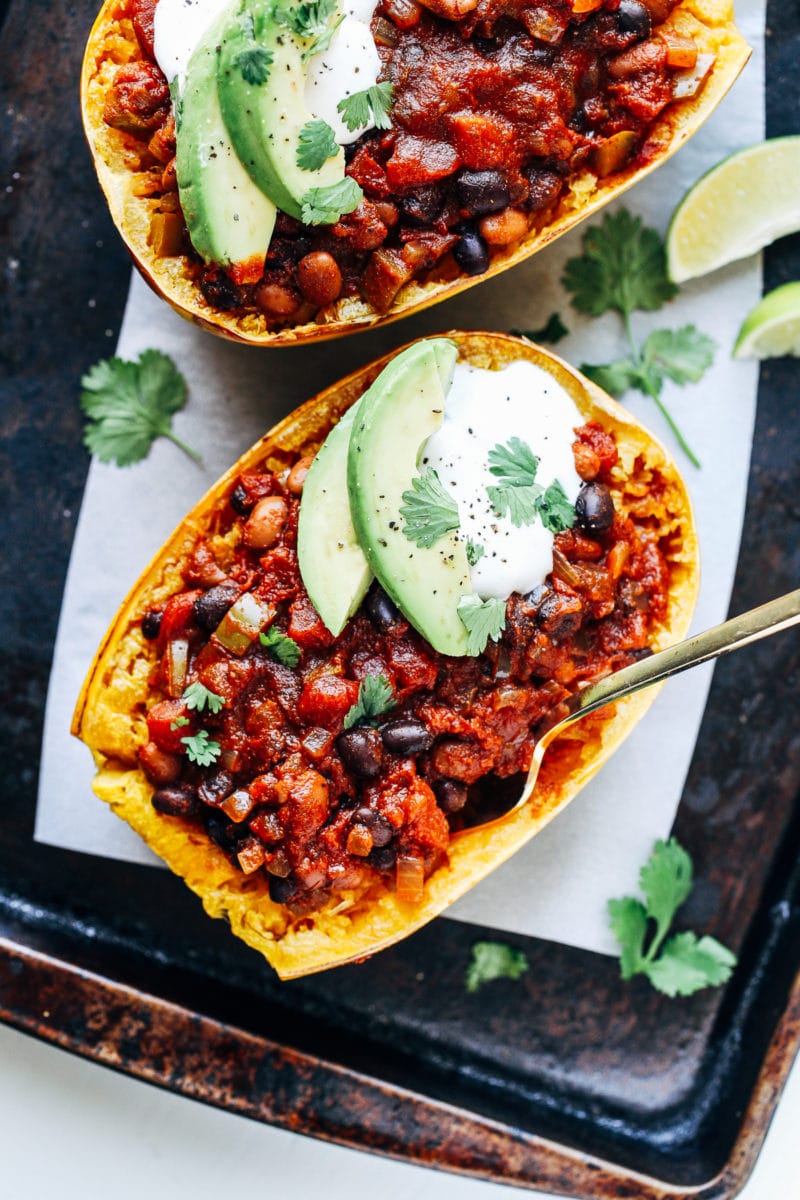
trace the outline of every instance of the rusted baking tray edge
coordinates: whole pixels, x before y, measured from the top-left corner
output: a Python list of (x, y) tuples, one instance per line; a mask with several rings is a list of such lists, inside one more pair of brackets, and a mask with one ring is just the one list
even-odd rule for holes
[(612, 1197), (634, 1197), (638, 1200), (729, 1200), (738, 1193), (753, 1169), (800, 1042), (800, 973), (796, 976), (786, 1004), (773, 1035), (728, 1163), (716, 1177), (700, 1187), (676, 1188), (458, 1108), (252, 1034), (40, 952), (0, 936), (0, 1020), (56, 1046), (174, 1092), (259, 1121), (342, 1145), (468, 1176), (590, 1200)]

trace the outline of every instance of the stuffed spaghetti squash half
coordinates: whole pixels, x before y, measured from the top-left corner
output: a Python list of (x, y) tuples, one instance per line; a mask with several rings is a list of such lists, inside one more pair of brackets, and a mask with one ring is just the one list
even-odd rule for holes
[(521, 339), (494, 333), (457, 333), (421, 341), (363, 369), (304, 404), (248, 451), (186, 517), (125, 600), (93, 662), (76, 709), (72, 731), (89, 746), (98, 766), (94, 789), (200, 897), (209, 915), (223, 918), (286, 979), (362, 958), (403, 938), (436, 916), (528, 841), (569, 802), (633, 728), (654, 697), (652, 688), (574, 726), (549, 749), (534, 794), (523, 806), (491, 824), (499, 788), (519, 795), (535, 736), (574, 689), (685, 635), (699, 585), (696, 534), (686, 488), (665, 449), (614, 401), (556, 357)]
[(143, 276), (178, 312), (220, 335), (252, 344), (281, 345), (340, 336), (418, 311), (524, 260), (658, 167), (696, 131), (729, 89), (749, 56), (726, 0), (378, 0), (317, 0), (311, 5), (278, 0), (106, 0), (88, 40), (81, 85), (83, 119), (94, 163), (114, 221)]

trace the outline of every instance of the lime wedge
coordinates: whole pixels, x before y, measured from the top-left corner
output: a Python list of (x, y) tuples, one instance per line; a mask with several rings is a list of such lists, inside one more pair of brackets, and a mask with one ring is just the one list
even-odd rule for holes
[(734, 346), (734, 358), (754, 357), (761, 359), (792, 355), (800, 357), (800, 282), (792, 282), (779, 287), (767, 294), (750, 312), (743, 323)]
[(776, 239), (800, 229), (800, 135), (769, 140), (734, 153), (704, 175), (687, 194), (673, 215), (667, 235), (668, 270), (671, 279), (677, 284), (753, 254)]

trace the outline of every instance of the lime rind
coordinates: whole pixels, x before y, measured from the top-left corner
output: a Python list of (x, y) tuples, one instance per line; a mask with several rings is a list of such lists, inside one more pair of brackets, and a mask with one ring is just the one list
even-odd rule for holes
[(678, 284), (754, 254), (778, 238), (800, 230), (800, 135), (769, 140), (736, 152), (709, 170), (689, 191), (673, 214), (667, 234), (667, 258), (670, 278)]
[(783, 285), (768, 293), (751, 311), (744, 320), (736, 340), (733, 353), (736, 359), (755, 357), (761, 359), (786, 356), (800, 356), (800, 281)]

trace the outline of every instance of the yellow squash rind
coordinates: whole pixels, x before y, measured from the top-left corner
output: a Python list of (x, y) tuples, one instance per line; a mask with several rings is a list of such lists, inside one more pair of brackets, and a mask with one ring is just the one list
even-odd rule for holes
[(452, 261), (431, 274), (424, 282), (412, 281), (403, 288), (388, 313), (380, 314), (361, 298), (346, 297), (319, 311), (313, 321), (272, 329), (264, 316), (253, 312), (238, 316), (211, 308), (197, 286), (189, 260), (184, 257), (157, 257), (148, 243), (151, 216), (158, 202), (140, 193), (148, 177), (142, 158), (142, 142), (103, 123), (102, 112), (117, 66), (141, 56), (127, 9), (126, 0), (106, 0), (91, 32), (84, 59), (80, 90), (83, 122), (97, 174), (114, 222), (146, 282), (180, 314), (222, 337), (254, 345), (281, 346), (328, 339), (393, 321), (450, 297), (527, 259), (653, 171), (692, 136), (725, 96), (752, 53), (734, 25), (731, 0), (681, 0), (660, 30), (672, 29), (693, 36), (701, 53), (715, 53), (715, 64), (697, 97), (672, 103), (654, 125), (647, 142), (645, 165), (631, 166), (600, 180), (586, 169), (576, 175), (546, 223), (532, 229), (517, 245), (494, 252), (488, 272), (475, 278), (460, 274)]
[[(227, 918), (234, 933), (263, 954), (282, 978), (291, 978), (364, 957), (403, 938), (432, 919), (526, 843), (565, 806), (627, 736), (654, 699), (655, 688), (620, 703), (609, 719), (587, 718), (549, 749), (532, 801), (500, 825), (459, 834), (452, 839), (448, 862), (429, 877), (421, 905), (403, 903), (379, 881), (338, 895), (309, 917), (297, 918), (269, 898), (266, 877), (240, 874), (200, 829), (185, 821), (156, 814), (149, 801), (153, 788), (137, 765), (136, 750), (147, 738), (145, 719), (155, 649), (141, 634), (141, 614), (183, 587), (181, 568), (200, 534), (222, 541), (213, 518), (240, 473), (264, 465), (275, 470), (319, 446), (330, 427), (363, 392), (387, 362), (388, 357), (366, 367), (318, 395), (286, 418), (243, 456), (201, 500), (146, 569), (122, 605), (98, 652), (79, 696), (72, 731), (89, 745), (98, 766), (94, 789), (200, 897), (208, 915)], [(462, 357), (475, 365), (495, 369), (522, 358), (546, 368), (568, 390), (586, 419), (597, 419), (616, 436), (621, 459), (613, 482), (616, 504), (656, 530), (671, 571), (669, 618), (652, 639), (656, 648), (678, 641), (687, 631), (698, 589), (697, 539), (689, 497), (675, 465), (663, 447), (620, 406), (557, 357), (524, 340), (496, 333), (453, 333)]]

